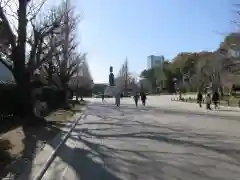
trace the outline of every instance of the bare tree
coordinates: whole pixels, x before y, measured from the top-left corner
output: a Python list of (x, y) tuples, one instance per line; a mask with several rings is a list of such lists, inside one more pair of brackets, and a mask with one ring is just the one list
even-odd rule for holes
[(64, 91), (65, 91), (66, 99), (66, 104), (67, 102), (67, 98), (68, 84), (72, 76), (76, 75), (79, 69), (79, 65), (84, 61), (86, 60), (86, 53), (82, 54), (78, 53), (76, 49), (78, 45), (75, 40), (76, 38), (76, 31), (77, 25), (79, 21), (79, 16), (75, 15), (73, 7), (71, 7), (70, 2), (71, 1), (66, 1), (61, 4), (60, 8), (61, 12), (59, 13), (64, 15), (63, 20), (64, 27), (63, 25), (59, 29), (59, 35), (56, 36), (56, 38), (62, 40), (63, 42), (57, 50), (59, 54), (55, 56), (56, 60), (53, 65), (55, 65), (57, 70), (57, 75), (59, 76), (61, 83), (63, 92)]
[[(49, 46), (50, 36), (54, 34), (54, 30), (60, 27), (62, 22), (63, 14), (59, 13), (56, 13), (56, 9), (50, 12), (52, 13), (46, 15), (42, 22), (38, 23), (35, 21), (36, 17), (42, 6), (45, 1), (39, 2), (41, 3), (37, 5), (28, 0), (18, 0), (16, 11), (12, 14), (16, 15), (17, 29), (15, 33), (10, 27), (9, 22), (5, 15), (5, 10), (3, 9), (7, 6), (0, 6), (0, 16), (2, 20), (1, 26), (7, 30), (8, 30), (7, 39), (4, 43), (0, 43), (2, 44), (0, 60), (12, 73), (15, 79), (17, 85), (19, 96), (20, 108), (19, 108), (23, 115), (32, 115), (33, 103), (31, 96), (30, 80), (34, 71), (42, 64), (49, 59), (54, 51), (56, 46)], [(32, 26), (31, 30), (31, 35), (28, 39), (27, 32), (27, 26), (30, 21)], [(29, 49), (26, 49), (26, 43), (30, 44), (28, 45)], [(27, 13), (27, 7), (30, 10)]]
[(195, 71), (194, 75), (190, 78), (190, 83), (191, 83), (198, 87), (199, 90), (202, 91), (204, 86), (208, 85), (212, 85), (212, 90), (215, 91), (219, 90), (222, 91), (222, 88), (225, 75), (226, 76), (230, 73), (228, 70), (228, 59), (227, 59), (218, 52), (214, 52), (206, 56), (200, 57), (195, 66)]
[(189, 83), (190, 83), (192, 87), (196, 87), (199, 91), (203, 91), (204, 86), (210, 83), (210, 79), (209, 78), (210, 75), (208, 70), (212, 68), (210, 66), (209, 64), (209, 60), (205, 59), (202, 59), (198, 61), (197, 62), (195, 65), (195, 72), (189, 79)]
[(88, 94), (90, 91), (92, 87), (93, 83), (91, 75), (89, 71), (89, 68), (86, 60), (84, 60), (79, 67), (78, 70), (77, 74), (73, 76), (68, 84), (71, 89), (74, 89), (76, 98), (76, 102), (78, 102), (78, 97), (81, 97), (81, 101), (83, 101), (83, 96)]
[(132, 78), (129, 72), (128, 61), (127, 56), (119, 71), (117, 79), (118, 85), (121, 85), (121, 88), (127, 88), (128, 86), (131, 82), (133, 78), (133, 76)]

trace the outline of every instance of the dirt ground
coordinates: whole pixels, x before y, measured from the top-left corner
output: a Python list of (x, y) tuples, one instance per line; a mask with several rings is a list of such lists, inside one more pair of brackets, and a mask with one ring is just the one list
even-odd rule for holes
[(18, 119), (9, 118), (9, 119), (1, 121), (0, 132), (0, 179), (8, 178), (11, 179), (16, 179), (18, 175), (22, 172), (24, 167), (27, 162), (32, 160), (37, 153), (43, 148), (46, 143), (54, 138), (60, 131), (60, 129), (66, 121), (69, 121), (76, 111), (80, 111), (83, 106), (76, 106), (70, 111), (62, 110), (58, 110), (52, 113), (44, 119), (48, 120), (46, 121), (54, 122), (54, 124), (50, 123), (39, 125), (21, 125)]

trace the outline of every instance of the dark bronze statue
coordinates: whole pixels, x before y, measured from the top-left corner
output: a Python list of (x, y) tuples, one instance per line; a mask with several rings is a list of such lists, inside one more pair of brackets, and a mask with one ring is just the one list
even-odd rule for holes
[(110, 70), (109, 79), (109, 84), (110, 86), (114, 86), (115, 84), (114, 79), (113, 68), (114, 67), (110, 66)]

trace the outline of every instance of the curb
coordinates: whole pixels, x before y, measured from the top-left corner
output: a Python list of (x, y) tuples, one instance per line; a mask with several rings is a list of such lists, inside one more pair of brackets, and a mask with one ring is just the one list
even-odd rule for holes
[[(58, 152), (62, 146), (67, 140), (71, 134), (73, 130), (76, 126), (80, 120), (86, 118), (86, 116), (85, 112), (87, 108), (87, 104), (85, 108), (83, 108), (83, 112), (81, 113), (80, 117), (77, 118), (74, 122), (70, 129), (59, 143), (54, 150), (47, 160), (45, 164), (43, 166), (39, 172), (34, 178), (34, 180), (41, 180), (52, 163), (56, 157)], [(69, 123), (70, 124), (70, 122), (66, 124), (66, 127)]]

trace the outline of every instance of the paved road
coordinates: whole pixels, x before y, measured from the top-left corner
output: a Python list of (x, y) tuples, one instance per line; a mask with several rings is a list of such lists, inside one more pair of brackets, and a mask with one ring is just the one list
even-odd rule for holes
[[(98, 99), (90, 105), (86, 113), (87, 117), (78, 124), (70, 140), (74, 142), (74, 147), (64, 147), (65, 152), (61, 154), (71, 154), (71, 158), (61, 159), (67, 163), (65, 168), (60, 171), (55, 169), (45, 175), (45, 179), (88, 180), (160, 180), (230, 180), (239, 179), (240, 175), (240, 120), (226, 119), (215, 116), (205, 116), (186, 113), (176, 113), (167, 112), (156, 106), (135, 108), (131, 99), (124, 99), (121, 108), (116, 108), (109, 99), (107, 104), (102, 105)], [(148, 103), (154, 105), (154, 100)], [(160, 103), (159, 106), (164, 106)]]
[[(239, 179), (240, 175), (240, 118), (238, 118), (239, 110), (231, 109), (229, 111), (211, 112), (199, 108), (194, 104), (175, 102), (170, 101), (171, 96), (148, 97), (148, 107), (139, 106), (137, 109), (133, 104), (133, 99), (129, 98), (123, 99), (120, 108), (115, 107), (113, 99), (107, 99), (106, 103), (102, 104), (100, 99), (93, 99), (86, 112), (85, 119), (79, 122), (68, 140), (58, 153), (56, 158), (49, 169), (44, 176), (43, 180), (135, 180), (232, 180)], [(56, 142), (64, 136), (64, 131), (68, 131), (69, 127), (66, 127), (58, 137), (38, 155), (32, 164), (23, 175), (21, 180), (32, 180), (51, 154), (52, 150), (56, 145)]]

